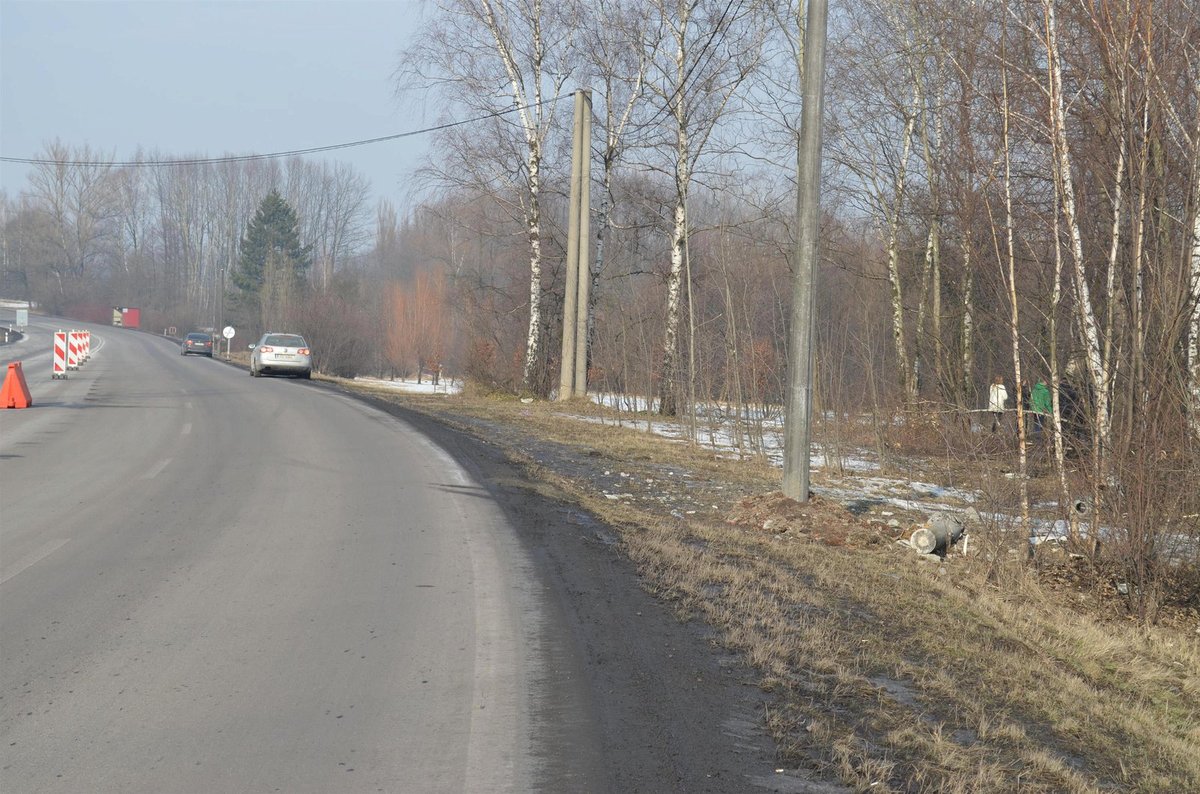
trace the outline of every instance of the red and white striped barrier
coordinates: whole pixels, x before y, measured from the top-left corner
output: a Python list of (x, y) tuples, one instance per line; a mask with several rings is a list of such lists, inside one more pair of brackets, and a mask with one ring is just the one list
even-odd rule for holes
[(68, 332), (67, 341), (67, 370), (75, 370), (79, 369), (80, 363), (80, 358), (79, 353), (81, 345), (79, 338), (80, 331), (72, 330)]
[(67, 379), (67, 367), (68, 347), (67, 332), (61, 331), (54, 332), (52, 379)]
[(91, 339), (91, 335), (90, 331), (86, 330), (81, 332), (82, 338), (81, 360), (84, 361), (90, 360)]

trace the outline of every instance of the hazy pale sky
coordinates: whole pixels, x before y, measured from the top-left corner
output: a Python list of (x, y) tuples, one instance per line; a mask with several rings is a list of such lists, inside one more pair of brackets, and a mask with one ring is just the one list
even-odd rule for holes
[[(383, 136), (428, 126), (419, 106), (404, 106), (393, 98), (392, 74), (397, 54), (419, 24), (418, 0), (145, 0), (141, 2), (0, 0), (0, 155), (11, 157), (39, 157), (46, 142), (57, 138), (71, 147), (85, 144), (116, 160), (131, 159), (139, 146), (169, 156), (263, 153), (307, 148)], [(370, 180), (375, 195), (401, 203), (407, 192), (404, 177), (428, 146), (425, 136), (420, 136), (312, 156), (351, 163)], [(25, 187), (29, 166), (0, 163), (0, 186), (13, 198)]]

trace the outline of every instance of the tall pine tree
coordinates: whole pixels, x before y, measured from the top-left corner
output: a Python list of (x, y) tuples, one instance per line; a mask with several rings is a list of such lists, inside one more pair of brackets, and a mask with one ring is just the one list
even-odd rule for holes
[(281, 329), (302, 292), (307, 271), (311, 263), (311, 246), (301, 245), (296, 212), (276, 190), (272, 190), (262, 201), (255, 215), (249, 222), (242, 242), (240, 259), (232, 274), (232, 282), (237, 291), (236, 300), (245, 308), (248, 320), (258, 320), (264, 330)]

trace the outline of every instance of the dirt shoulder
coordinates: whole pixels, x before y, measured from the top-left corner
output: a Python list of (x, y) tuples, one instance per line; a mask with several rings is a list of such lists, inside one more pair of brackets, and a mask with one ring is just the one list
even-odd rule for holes
[[(752, 781), (768, 790), (836, 790), (834, 784), (870, 791), (1135, 791), (1200, 790), (1200, 623), (1184, 604), (1171, 626), (1144, 627), (1105, 612), (1074, 560), (1049, 554), (1033, 568), (992, 535), (976, 528), (970, 553), (924, 558), (894, 542), (921, 516), (848, 503), (854, 482), (844, 479), (804, 507), (773, 496), (779, 473), (764, 464), (733, 460), (614, 422), (593, 406), (373, 392), (369, 398), (417, 425), (471, 465), (513, 515), (554, 580), (596, 692), (621, 693), (600, 717), (604, 740), (631, 757), (629, 772), (613, 771), (612, 790), (634, 790), (637, 780), (658, 780), (679, 791), (741, 791)], [(658, 749), (649, 755), (636, 749), (651, 734)]]

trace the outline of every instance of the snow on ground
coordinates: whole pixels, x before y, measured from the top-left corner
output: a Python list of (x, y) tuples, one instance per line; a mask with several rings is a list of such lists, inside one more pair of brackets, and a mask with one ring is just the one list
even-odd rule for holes
[[(846, 449), (840, 456), (833, 450), (815, 444), (810, 459), (811, 471), (825, 471), (824, 484), (813, 490), (848, 504), (853, 503), (872, 508), (890, 507), (910, 511), (929, 513), (973, 505), (979, 498), (978, 494), (959, 488), (901, 478), (878, 477), (880, 466), (874, 453), (862, 448)], [(736, 459), (762, 457), (778, 468), (782, 468), (783, 448), (783, 422), (778, 419), (767, 419), (760, 423), (742, 421), (741, 442), (739, 447), (736, 419), (719, 407), (710, 406), (696, 427), (696, 443), (724, 457)], [(630, 427), (681, 442), (689, 440), (690, 430), (686, 421), (669, 421), (651, 415), (606, 417), (585, 417), (569, 414), (560, 414), (565, 417), (593, 423)], [(645, 406), (645, 401), (622, 395), (596, 395), (594, 400), (605, 406)], [(859, 476), (871, 473), (876, 476)]]
[[(1017, 527), (1018, 517), (1001, 513), (977, 513), (974, 506), (981, 502), (980, 493), (960, 488), (899, 477), (881, 477), (877, 454), (866, 448), (829, 449), (814, 444), (809, 466), (814, 471), (824, 471), (823, 484), (813, 490), (843, 503), (876, 510), (886, 516), (893, 515), (884, 507), (927, 514), (968, 509), (984, 522), (1002, 527)], [(736, 459), (762, 458), (781, 469), (783, 454), (783, 412), (780, 406), (756, 407), (742, 415), (728, 406), (712, 403), (699, 407), (695, 443), (721, 456)], [(664, 420), (651, 412), (657, 403), (638, 396), (610, 393), (591, 393), (591, 401), (615, 411), (615, 416), (582, 416), (560, 412), (564, 418), (591, 423), (629, 427), (684, 443), (692, 436), (687, 420)], [(444, 377), (436, 387), (427, 378), (419, 385), (415, 380), (356, 377), (357, 383), (411, 393), (436, 394), (456, 394), (462, 391), (462, 381)], [(1066, 521), (1033, 518), (1029, 528), (1031, 543), (1066, 540), (1070, 529)], [(1185, 549), (1171, 549), (1167, 556), (1196, 552), (1194, 540), (1184, 539)], [(1091, 524), (1080, 520), (1080, 533), (1086, 537)], [(1101, 526), (1102, 537), (1115, 531)], [(1034, 505), (1052, 512), (1054, 505)]]
[[(812, 490), (846, 504), (891, 515), (882, 508), (893, 508), (927, 515), (947, 511), (968, 511), (976, 521), (1003, 528), (1017, 528), (1020, 518), (1006, 513), (981, 513), (974, 507), (982, 501), (979, 492), (906, 478), (879, 476), (880, 466), (874, 452), (861, 448), (834, 451), (814, 444), (809, 466), (814, 472), (824, 470), (822, 485)], [(782, 410), (769, 409), (754, 411), (749, 419), (726, 406), (709, 403), (697, 410), (696, 443), (722, 456), (737, 459), (762, 457), (782, 469), (783, 433)], [(618, 414), (617, 418), (571, 417), (579, 420), (631, 427), (683, 442), (692, 435), (687, 420), (666, 421), (647, 412), (634, 417)], [(1029, 523), (1029, 543), (1062, 542), (1069, 538), (1070, 528), (1067, 521), (1033, 517)], [(1194, 559), (1198, 552), (1196, 540), (1184, 534), (1172, 534), (1163, 539), (1167, 547), (1163, 550), (1167, 559)], [(593, 395), (593, 401), (620, 411), (645, 410), (646, 399), (620, 395)], [(1123, 529), (1101, 525), (1095, 531), (1103, 538), (1116, 537)], [(1082, 515), (1077, 530), (1083, 538), (1093, 531), (1092, 521)], [(1033, 505), (1045, 514), (1056, 512), (1055, 505)]]
[[(973, 510), (982, 499), (976, 491), (900, 477), (880, 477), (878, 455), (866, 448), (829, 449), (815, 444), (810, 459), (811, 470), (823, 472), (822, 485), (813, 490), (846, 504), (891, 515), (887, 508), (930, 514), (945, 511)], [(755, 409), (749, 417), (716, 403), (703, 405), (697, 412), (695, 443), (722, 456), (737, 459), (761, 457), (782, 469), (784, 436), (782, 410), (779, 406)], [(692, 437), (688, 419), (667, 421), (646, 410), (656, 404), (641, 397), (620, 394), (602, 393), (591, 395), (593, 401), (618, 412), (615, 417), (585, 417), (568, 414), (561, 415), (580, 421), (629, 427), (682, 442)], [(1033, 542), (1066, 539), (1066, 522), (1038, 519), (1031, 521), (1030, 536)], [(1016, 517), (1005, 514), (977, 515), (979, 519), (1000, 526), (1015, 527), (1019, 522)]]
[(354, 378), (354, 382), (373, 387), (385, 388), (408, 393), (433, 394), (459, 394), (462, 389), (462, 381), (443, 377), (436, 386), (429, 378), (424, 378), (420, 384), (414, 379), (406, 379), (402, 378), (391, 380), (358, 376)]

